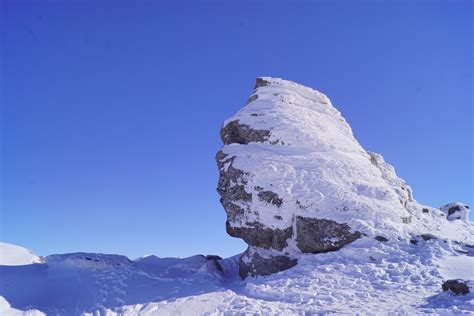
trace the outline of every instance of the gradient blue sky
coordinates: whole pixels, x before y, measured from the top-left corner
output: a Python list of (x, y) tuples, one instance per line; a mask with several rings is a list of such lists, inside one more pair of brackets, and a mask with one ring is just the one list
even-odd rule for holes
[(134, 257), (149, 253), (165, 256), (187, 256), (199, 253), (229, 256), (244, 250), (246, 244), (225, 234), (225, 214), (215, 190), (218, 175), (213, 156), (220, 147), (219, 130), (221, 123), (245, 104), (257, 76), (275, 76), (299, 82), (326, 93), (352, 126), (355, 135), (365, 148), (382, 154), (412, 187), (418, 201), (435, 206), (459, 200), (473, 205), (473, 169), (472, 28), (473, 10), (471, 1), (378, 1), (246, 2), (226, 1), (224, 5), (217, 2), (195, 1), (175, 3), (160, 1), (7, 1), (1, 6), (2, 58), (2, 185), (1, 240), (25, 246), (42, 255), (79, 251), (118, 253)]

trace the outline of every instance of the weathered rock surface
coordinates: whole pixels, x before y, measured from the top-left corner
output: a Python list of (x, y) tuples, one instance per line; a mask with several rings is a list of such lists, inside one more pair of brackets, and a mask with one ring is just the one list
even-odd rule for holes
[(470, 293), (470, 291), (466, 281), (456, 279), (452, 280), (448, 280), (443, 283), (442, 286), (443, 291), (450, 291), (457, 295), (465, 295), (469, 293)]
[(226, 229), (228, 234), (234, 237), (242, 238), (249, 245), (266, 249), (270, 249), (270, 248), (281, 251), (287, 246), (287, 241), (292, 235), (292, 228), (290, 227), (283, 229), (276, 229), (266, 228), (261, 222), (246, 223), (247, 227), (232, 226), (227, 220), (226, 225)]
[(304, 253), (320, 253), (337, 250), (363, 236), (359, 231), (351, 232), (350, 226), (346, 224), (341, 224), (332, 220), (308, 218), (297, 216), (296, 219), (296, 230), (297, 228), (296, 241), (297, 247)]
[(230, 144), (234, 143), (241, 144), (247, 144), (251, 142), (260, 142), (262, 143), (268, 140), (270, 134), (270, 130), (254, 130), (249, 125), (243, 124), (236, 120), (237, 121), (232, 121), (225, 125), (221, 130), (221, 138), (224, 144)]
[(460, 203), (439, 209), (423, 207), (414, 200), (411, 188), (396, 175), (394, 168), (385, 161), (381, 155), (366, 151), (356, 140), (349, 125), (324, 94), (292, 82), (275, 78), (264, 77), (258, 78), (254, 89), (245, 106), (223, 124), (220, 135), (224, 145), (217, 153), (216, 159), (219, 170), (218, 192), (227, 214), (226, 228), (229, 235), (242, 239), (250, 246), (240, 259), (240, 276), (267, 275), (293, 267), (304, 252), (315, 254), (338, 250), (365, 237), (381, 242), (392, 240), (419, 241), (412, 236), (431, 236), (435, 227), (442, 228), (444, 224), (432, 225), (430, 221), (441, 221), (444, 211), (449, 220), (467, 218), (468, 207)]
[(388, 239), (382, 236), (375, 236), (374, 239), (380, 242), (387, 242), (388, 240)]
[(261, 275), (263, 276), (268, 275), (291, 268), (297, 264), (297, 259), (293, 259), (283, 255), (270, 256), (266, 258), (261, 256), (256, 250), (252, 251), (250, 247), (242, 256), (239, 263), (239, 273), (242, 278), (249, 276), (254, 276)]

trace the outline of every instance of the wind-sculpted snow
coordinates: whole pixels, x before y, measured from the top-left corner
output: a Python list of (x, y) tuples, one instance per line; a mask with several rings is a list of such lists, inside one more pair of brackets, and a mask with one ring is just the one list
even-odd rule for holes
[(144, 304), (159, 300), (167, 300), (196, 295), (206, 292), (221, 290), (228, 269), (229, 263), (220, 264), (221, 258), (216, 256), (204, 256), (200, 255), (182, 259), (174, 258), (159, 258), (155, 256), (150, 256), (131, 261), (126, 256), (88, 253), (73, 253), (49, 256), (45, 258), (45, 263), (19, 266), (0, 266), (0, 295), (14, 308), (24, 310), (33, 308), (50, 315), (78, 315), (90, 311), (104, 311), (108, 309), (116, 309), (123, 305)]
[(31, 251), (25, 248), (11, 244), (0, 242), (0, 265), (8, 266), (27, 265), (34, 263), (42, 263), (43, 259), (35, 254)]
[(470, 210), (469, 206), (466, 205), (462, 203), (457, 202), (455, 203), (450, 203), (441, 207), (440, 210), (444, 212), (446, 214), (446, 218), (451, 221), (454, 220), (467, 220), (469, 217)]

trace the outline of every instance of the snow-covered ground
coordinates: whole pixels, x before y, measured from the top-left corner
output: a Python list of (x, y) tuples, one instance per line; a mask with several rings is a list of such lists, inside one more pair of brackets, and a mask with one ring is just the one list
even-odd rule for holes
[(19, 316), (27, 315), (32, 316), (41, 316), (46, 315), (40, 311), (36, 310), (20, 310), (12, 308), (8, 302), (1, 295), (0, 297), (0, 315)]
[(232, 314), (277, 314), (294, 315), (307, 313), (342, 314), (352, 314), (356, 311), (362, 314), (379, 314), (398, 313), (410, 315), (424, 313), (447, 315), (457, 313), (474, 313), (474, 293), (459, 297), (441, 290), (441, 285), (444, 280), (455, 278), (473, 280), (473, 255), (460, 252), (456, 243), (439, 239), (420, 240), (416, 245), (405, 240), (382, 243), (371, 239), (361, 239), (336, 252), (314, 255), (303, 255), (297, 267), (266, 277), (248, 278), (242, 281), (238, 275), (238, 256), (225, 259), (201, 256), (180, 259), (149, 256), (131, 261), (126, 256), (81, 253), (47, 256), (44, 263), (16, 266), (0, 266), (0, 315), (32, 315), (91, 315), (200, 315), (208, 313), (213, 315)]
[(26, 265), (34, 263), (39, 263), (43, 262), (41, 258), (33, 253), (33, 252), (25, 248), (18, 246), (6, 243), (0, 242), (0, 265), (9, 266)]

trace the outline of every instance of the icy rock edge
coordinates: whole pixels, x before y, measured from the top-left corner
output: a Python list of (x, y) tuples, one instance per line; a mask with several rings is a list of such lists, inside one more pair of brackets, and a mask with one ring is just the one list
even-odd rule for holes
[(461, 203), (449, 204), (440, 210), (421, 206), (414, 200), (411, 188), (397, 176), (393, 167), (384, 161), (382, 155), (364, 150), (354, 137), (349, 125), (324, 94), (293, 82), (277, 78), (257, 77), (255, 88), (246, 105), (236, 114), (224, 122), (220, 134), (224, 146), (217, 152), (216, 159), (219, 171), (218, 191), (221, 203), (227, 214), (226, 230), (229, 235), (243, 239), (249, 246), (240, 258), (239, 271), (242, 278), (249, 276), (268, 275), (291, 268), (296, 265), (300, 256), (307, 253), (315, 254), (338, 250), (362, 238), (372, 238), (380, 243), (392, 240), (409, 240), (432, 233), (440, 219), (438, 215), (446, 214), (443, 220), (467, 219), (468, 207)]

